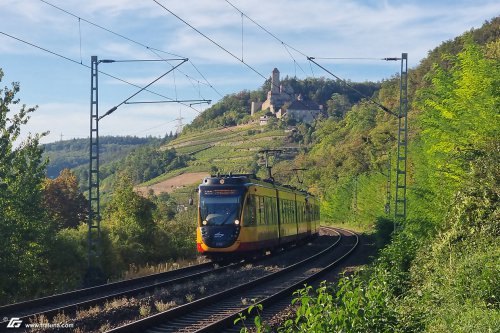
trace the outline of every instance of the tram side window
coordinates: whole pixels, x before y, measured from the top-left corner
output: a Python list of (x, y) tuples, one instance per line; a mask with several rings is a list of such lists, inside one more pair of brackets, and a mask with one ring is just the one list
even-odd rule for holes
[(267, 222), (269, 225), (273, 225), (276, 223), (275, 220), (275, 211), (273, 205), (273, 198), (271, 197), (265, 197), (266, 213), (267, 218)]
[(288, 215), (287, 202), (288, 201), (285, 200), (281, 201), (281, 209), (282, 207), (281, 213), (281, 217), (283, 221), (284, 224), (288, 223)]
[(280, 210), (280, 223), (283, 224), (285, 223), (284, 215), (283, 200), (279, 200), (279, 202), (278, 206)]
[(261, 223), (262, 215), (263, 214), (262, 209), (260, 205), (260, 198), (259, 196), (255, 196), (256, 215), (256, 225), (258, 225)]
[(300, 207), (300, 202), (296, 202), (295, 206), (297, 211), (296, 210), (296, 214), (297, 222), (299, 223), (301, 222)]
[(271, 202), (273, 214), (273, 218), (274, 224), (278, 225), (278, 207), (277, 203), (276, 198), (271, 198)]
[(306, 220), (306, 210), (305, 212), (306, 207), (302, 201), (300, 204), (300, 220), (303, 222), (307, 221)]
[(270, 197), (266, 197), (266, 201), (268, 208), (269, 215), (268, 219), (268, 223), (272, 225), (278, 224), (277, 223), (276, 214), (275, 203), (274, 198)]
[(264, 197), (265, 212), (266, 216), (266, 224), (268, 225), (272, 224), (272, 215), (271, 208), (269, 204), (269, 199), (268, 197)]
[(256, 212), (255, 201), (255, 197), (251, 195), (249, 195), (247, 199), (247, 202), (245, 208), (244, 222), (246, 226), (252, 226), (256, 225)]
[(267, 207), (265, 197), (261, 197), (262, 211), (263, 213), (262, 218), (263, 216), (262, 224), (264, 225), (268, 223), (268, 219), (269, 215), (267, 209)]
[(258, 223), (261, 225), (265, 225), (266, 223), (266, 215), (264, 201), (264, 197), (260, 196), (258, 197), (259, 203), (259, 207), (260, 217)]
[(303, 218), (302, 203), (298, 202), (297, 205), (297, 213), (298, 221), (299, 223), (303, 222)]
[(289, 223), (289, 215), (288, 202), (289, 201), (285, 200), (283, 202), (283, 215), (284, 223), (287, 224)]
[(270, 198), (271, 209), (273, 218), (273, 224), (278, 224), (278, 217), (277, 206), (275, 198)]
[(264, 197), (265, 212), (266, 216), (266, 224), (272, 224), (271, 217), (270, 207), (269, 203), (269, 199), (268, 197)]

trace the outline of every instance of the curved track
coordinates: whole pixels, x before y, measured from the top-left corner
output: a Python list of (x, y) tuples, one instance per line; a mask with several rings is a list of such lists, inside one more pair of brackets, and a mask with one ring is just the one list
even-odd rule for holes
[[(269, 307), (290, 295), (306, 283), (310, 283), (317, 279), (337, 265), (341, 261), (351, 254), (358, 244), (358, 238), (356, 234), (346, 230), (338, 229), (337, 233), (342, 236), (335, 243), (325, 250), (295, 264), (273, 273), (252, 281), (175, 308), (108, 331), (113, 333), (134, 332), (220, 332), (233, 326), (234, 319), (242, 312), (246, 312), (250, 306), (249, 301), (263, 304), (265, 308)], [(326, 229), (337, 230), (333, 228), (322, 227)]]

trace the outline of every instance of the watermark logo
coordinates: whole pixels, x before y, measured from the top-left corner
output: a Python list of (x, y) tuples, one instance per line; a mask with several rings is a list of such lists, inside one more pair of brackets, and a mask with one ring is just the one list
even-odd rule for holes
[[(74, 328), (74, 323), (50, 323), (46, 322), (40, 323), (34, 322), (36, 323), (28, 323), (24, 324), (24, 328), (31, 329), (53, 329), (70, 328)], [(18, 317), (13, 317), (9, 319), (8, 317), (3, 317), (3, 322), (8, 322), (6, 326), (6, 328), (20, 328), (23, 324), (23, 320)]]
[(6, 327), (9, 328), (19, 328), (21, 326), (22, 322), (22, 320), (20, 318), (16, 317), (12, 317)]

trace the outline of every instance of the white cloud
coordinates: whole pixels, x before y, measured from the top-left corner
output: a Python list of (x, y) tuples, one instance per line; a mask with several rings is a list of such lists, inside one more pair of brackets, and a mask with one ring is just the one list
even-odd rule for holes
[[(198, 113), (176, 105), (161, 104), (163, 105), (123, 105), (114, 113), (102, 119), (99, 124), (100, 135), (136, 135), (141, 136), (150, 135), (155, 136), (162, 135), (173, 130), (175, 133), (176, 119), (179, 115), (179, 110), (182, 110), (182, 115), (185, 119), (184, 122), (192, 120)], [(62, 134), (63, 139), (68, 139), (76, 137), (88, 137), (90, 132), (89, 123), (90, 114), (89, 109), (89, 105), (69, 103), (50, 103), (39, 105), (39, 109), (32, 113), (31, 118), (22, 133), (22, 138), (26, 138), (29, 133), (34, 134), (49, 131), (49, 135), (42, 139), (42, 143), (52, 142), (60, 139)]]
[[(416, 65), (429, 51), (444, 41), (459, 35), (473, 27), (479, 27), (486, 20), (500, 14), (500, 2), (492, 0), (460, 0), (456, 1), (416, 0), (403, 1), (279, 0), (229, 0), (249, 16), (285, 42), (310, 56), (319, 57), (377, 57), (398, 56), (403, 52), (408, 52), (410, 65)], [(263, 78), (204, 38), (152, 1), (120, 0), (47, 0), (58, 6), (113, 31), (143, 44), (190, 58), (212, 85), (224, 94), (246, 89), (254, 89), (262, 84)], [(32, 133), (51, 129), (51, 139), (56, 140), (60, 134), (87, 136), (88, 101), (80, 103), (83, 90), (88, 97), (90, 72), (82, 67), (71, 71), (56, 64), (65, 61), (0, 34), (0, 64), (13, 81), (19, 80), (31, 90), (26, 99), (40, 105), (31, 122)], [(3, 0), (0, 15), (0, 30), (88, 65), (91, 54), (100, 58), (129, 59), (146, 59), (157, 58), (155, 52), (78, 19), (37, 0)], [(165, 6), (238, 57), (242, 56), (242, 16), (225, 1), (175, 0), (158, 0)], [(288, 49), (302, 69), (297, 68), (284, 46), (244, 17), (243, 22), (243, 59), (266, 78), (274, 67), (278, 67), (284, 75), (311, 75), (310, 65), (303, 55)], [(175, 74), (175, 85), (170, 74), (151, 88), (169, 97), (189, 98), (204, 97), (215, 101), (221, 97), (204, 84), (205, 80), (190, 64), (183, 64)], [(398, 66), (379, 62), (361, 61), (322, 60), (323, 64), (345, 79), (358, 80), (379, 80), (398, 71)], [(157, 110), (152, 105), (136, 106), (121, 109), (120, 117), (113, 118), (113, 131), (126, 133), (140, 127), (149, 128), (162, 121), (155, 118)], [(146, 85), (165, 71), (161, 66), (140, 64), (100, 65), (100, 69), (140, 86)], [(100, 75), (101, 105), (114, 105), (138, 90)], [(164, 105), (160, 108), (170, 108), (177, 114), (180, 107)], [(327, 75), (316, 67), (312, 67), (315, 75)], [(81, 83), (84, 71), (89, 79)], [(154, 97), (145, 93), (139, 99)], [(138, 114), (130, 110), (142, 110)]]

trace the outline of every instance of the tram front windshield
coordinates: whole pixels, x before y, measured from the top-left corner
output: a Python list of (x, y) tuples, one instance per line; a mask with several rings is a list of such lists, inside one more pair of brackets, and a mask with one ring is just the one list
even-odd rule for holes
[(202, 196), (200, 199), (200, 211), (202, 223), (204, 225), (211, 226), (215, 226), (235, 224), (235, 220), (239, 220), (241, 207), (240, 196), (236, 195), (226, 196)]

